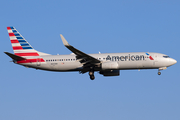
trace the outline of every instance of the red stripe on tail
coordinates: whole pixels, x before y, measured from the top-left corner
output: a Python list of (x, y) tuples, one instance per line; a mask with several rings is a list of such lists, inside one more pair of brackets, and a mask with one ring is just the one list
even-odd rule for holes
[(17, 40), (11, 40), (11, 43), (19, 43), (19, 41)]
[(18, 65), (20, 63), (28, 63), (41, 62), (46, 62), (41, 58), (37, 58), (39, 59), (29, 59), (17, 61)]
[(9, 33), (9, 36), (15, 36), (14, 33)]
[(13, 46), (13, 50), (22, 50), (24, 49), (20, 46)]
[(7, 27), (7, 30), (11, 30), (11, 28), (9, 27)]
[(22, 56), (39, 56), (39, 54), (37, 53), (15, 53), (15, 55)]

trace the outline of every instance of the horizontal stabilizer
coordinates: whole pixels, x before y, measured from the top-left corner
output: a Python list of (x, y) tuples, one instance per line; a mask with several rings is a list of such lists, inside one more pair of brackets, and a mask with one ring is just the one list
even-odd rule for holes
[(26, 59), (17, 55), (12, 54), (12, 53), (7, 52), (3, 52), (6, 54), (14, 60), (18, 61), (20, 60), (24, 60)]

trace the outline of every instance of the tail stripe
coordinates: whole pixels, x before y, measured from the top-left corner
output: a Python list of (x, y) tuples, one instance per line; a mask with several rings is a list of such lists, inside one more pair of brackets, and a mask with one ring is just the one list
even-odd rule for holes
[(20, 42), (27, 42), (24, 40), (17, 40)]
[[(25, 60), (17, 61), (18, 65), (20, 63), (30, 63), (37, 62), (37, 59), (27, 59)], [(40, 58), (39, 61), (40, 62), (45, 62), (44, 59)]]
[(20, 43), (13, 43), (12, 46), (20, 46)]
[(32, 49), (32, 47), (21, 47), (24, 49)]
[(15, 37), (19, 40), (20, 39), (24, 39), (21, 37)]
[(11, 40), (11, 43), (19, 43), (19, 41), (17, 40)]
[(17, 38), (13, 36), (10, 36), (10, 40), (17, 40)]
[(15, 53), (15, 55), (22, 56), (39, 56), (39, 54), (37, 53)]
[(24, 38), (14, 27), (7, 27), (7, 28), (12, 45), (13, 49), (13, 50), (16, 55), (23, 56), (39, 56), (38, 52), (32, 48), (32, 47)]
[(15, 36), (14, 33), (9, 33), (10, 38), (11, 36)]
[(24, 49), (20, 46), (13, 46), (13, 50), (22, 50)]
[(29, 44), (25, 43), (20, 43), (21, 46), (29, 46)]
[(28, 50), (14, 50), (16, 54), (17, 53), (34, 53), (34, 50), (32, 49)]
[[(7, 27), (8, 30), (11, 30), (11, 27)], [(13, 27), (12, 29), (14, 29)]]

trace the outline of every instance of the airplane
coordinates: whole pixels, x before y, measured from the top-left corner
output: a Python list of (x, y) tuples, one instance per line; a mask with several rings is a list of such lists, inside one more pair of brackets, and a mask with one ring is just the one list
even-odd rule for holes
[(60, 36), (65, 47), (67, 47), (72, 53), (68, 55), (53, 55), (41, 52), (38, 51), (33, 48), (27, 41), (15, 28), (16, 27), (7, 27), (11, 43), (13, 48), (14, 54), (7, 52), (3, 52), (7, 55), (12, 58), (13, 62), (16, 64), (24, 66), (28, 68), (33, 68), (43, 70), (60, 72), (64, 72), (79, 71), (80, 74), (83, 74), (89, 72), (90, 79), (93, 80), (95, 79), (94, 72), (98, 72), (104, 76), (119, 76), (120, 74), (120, 70), (143, 69), (158, 69), (158, 75), (161, 75), (161, 70), (163, 70), (167, 69), (167, 67), (171, 66), (177, 63), (178, 62), (174, 59), (164, 54), (151, 52), (142, 52), (120, 53), (107, 53), (91, 54), (87, 54), (77, 49), (69, 44), (63, 36), (61, 33)]

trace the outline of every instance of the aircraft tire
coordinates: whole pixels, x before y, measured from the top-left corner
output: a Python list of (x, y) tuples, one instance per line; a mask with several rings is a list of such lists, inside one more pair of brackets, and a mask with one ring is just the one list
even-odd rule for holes
[(161, 75), (161, 72), (158, 72), (158, 75)]
[(91, 80), (94, 80), (95, 78), (94, 74), (93, 76), (92, 74), (90, 77)]

